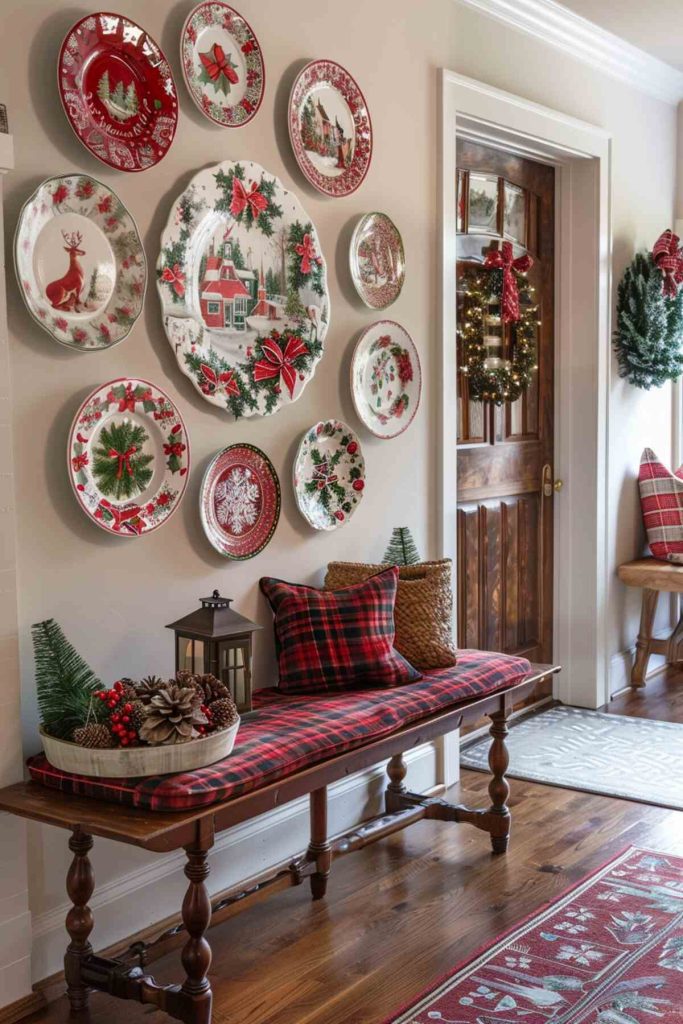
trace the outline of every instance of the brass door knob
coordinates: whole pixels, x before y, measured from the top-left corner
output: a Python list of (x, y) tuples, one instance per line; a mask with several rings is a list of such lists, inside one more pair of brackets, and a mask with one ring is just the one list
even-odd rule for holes
[(554, 490), (559, 493), (562, 489), (563, 487), (563, 483), (562, 479), (558, 479), (554, 482), (553, 486)]

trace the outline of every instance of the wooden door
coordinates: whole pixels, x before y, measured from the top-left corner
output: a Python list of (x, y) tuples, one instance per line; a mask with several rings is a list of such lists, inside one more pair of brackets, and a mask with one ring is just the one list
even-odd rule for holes
[[(459, 324), (464, 316), (466, 282), (491, 248), (500, 248), (505, 238), (513, 242), (514, 257), (528, 253), (535, 261), (527, 276), (539, 308), (536, 344), (537, 364), (532, 383), (520, 399), (500, 406), (472, 400), (462, 366), (462, 336), (458, 336), (457, 538), (458, 558), (458, 645), (523, 655), (541, 663), (552, 659), (553, 530), (553, 414), (554, 168), (471, 142), (461, 141), (458, 146), (458, 212), (457, 267)], [(504, 356), (510, 359), (515, 342), (515, 329), (508, 325), (499, 329)]]

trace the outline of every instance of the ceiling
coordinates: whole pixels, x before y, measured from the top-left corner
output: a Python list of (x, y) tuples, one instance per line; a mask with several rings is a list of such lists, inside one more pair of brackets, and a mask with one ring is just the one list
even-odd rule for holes
[(683, 72), (683, 2), (679, 0), (657, 0), (656, 5), (645, 0), (561, 0), (561, 5)]

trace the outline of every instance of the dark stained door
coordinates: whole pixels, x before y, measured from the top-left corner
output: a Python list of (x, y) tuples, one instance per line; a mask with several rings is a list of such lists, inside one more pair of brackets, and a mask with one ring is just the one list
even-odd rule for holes
[[(539, 662), (552, 660), (553, 532), (553, 427), (554, 168), (469, 141), (458, 143), (458, 213), (457, 266), (459, 323), (463, 322), (467, 281), (491, 248), (500, 248), (505, 238), (513, 242), (515, 258), (529, 252), (534, 262), (527, 276), (539, 308), (537, 332), (537, 365), (532, 384), (519, 400), (499, 406), (470, 399), (467, 377), (462, 372), (462, 336), (458, 335), (457, 539), (458, 557), (458, 645), (524, 655)], [(511, 358), (515, 335), (513, 327), (500, 325), (501, 355)]]

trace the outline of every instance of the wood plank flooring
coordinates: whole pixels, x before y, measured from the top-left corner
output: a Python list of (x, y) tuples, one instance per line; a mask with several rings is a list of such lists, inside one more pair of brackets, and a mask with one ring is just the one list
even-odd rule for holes
[[(509, 854), (495, 859), (490, 853), (488, 837), (465, 825), (422, 823), (334, 864), (327, 900), (313, 905), (304, 886), (279, 894), (214, 928), (209, 935), (215, 957), (211, 974), (215, 993), (213, 1024), (378, 1024), (480, 946), (556, 896), (631, 843), (681, 855), (683, 851), (683, 812), (512, 780), (513, 835)], [(606, 708), (609, 712), (683, 722), (683, 672), (654, 678), (644, 693), (622, 695)], [(94, 994), (88, 1020), (94, 1024), (167, 1024), (169, 1018), (152, 1010)], [(488, 778), (477, 772), (463, 772), (462, 782), (449, 797), (484, 805)], [(69, 1018), (66, 1003), (62, 999), (31, 1019), (32, 1024), (62, 1024)], [(180, 980), (177, 951), (152, 966), (159, 981)]]

